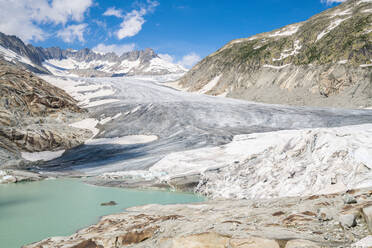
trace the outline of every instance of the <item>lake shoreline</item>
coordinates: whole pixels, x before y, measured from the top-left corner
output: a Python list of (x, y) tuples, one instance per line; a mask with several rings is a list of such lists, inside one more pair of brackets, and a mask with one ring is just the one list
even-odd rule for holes
[(0, 243), (8, 248), (14, 248), (52, 236), (63, 236), (70, 235), (95, 223), (105, 216), (126, 211), (126, 209), (135, 206), (141, 206), (151, 204), (165, 204), (188, 203), (204, 201), (204, 198), (196, 195), (178, 192), (154, 190), (146, 190), (128, 189), (96, 186), (84, 183), (82, 179), (62, 178), (47, 178), (44, 180), (29, 182), (12, 183), (4, 185), (0, 185), (0, 210), (2, 214), (0, 221), (0, 227), (3, 231), (0, 234)]
[[(372, 187), (367, 189), (353, 190), (346, 193), (313, 196), (307, 197), (290, 197), (270, 199), (240, 200), (209, 200), (199, 203), (185, 204), (149, 205), (132, 207), (121, 213), (102, 217), (99, 222), (77, 232), (72, 236), (47, 239), (24, 247), (31, 248), (41, 247), (45, 248), (60, 247), (85, 247), (89, 245), (93, 247), (117, 247), (114, 245), (136, 247), (185, 248), (194, 245), (198, 247), (207, 247), (212, 244), (219, 248), (223, 244), (234, 248), (245, 247), (240, 245), (248, 243), (254, 243), (259, 247), (304, 247), (292, 245), (307, 245), (307, 247), (336, 247), (355, 244), (359, 241), (368, 238), (368, 217), (361, 213), (367, 213), (372, 204)], [(351, 233), (346, 221), (342, 220), (344, 216), (353, 216), (356, 224)], [(345, 195), (356, 200), (357, 203), (345, 202)]]

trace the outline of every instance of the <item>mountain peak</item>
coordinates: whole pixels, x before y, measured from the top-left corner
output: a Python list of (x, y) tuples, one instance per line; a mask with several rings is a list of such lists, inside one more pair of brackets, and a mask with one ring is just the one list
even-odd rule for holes
[(147, 48), (144, 50), (137, 50), (124, 53), (120, 56), (112, 52), (106, 53), (97, 52), (88, 48), (84, 48), (80, 50), (76, 50), (69, 48), (64, 50), (58, 47), (51, 47), (47, 48), (35, 47), (31, 45), (25, 45), (17, 36), (10, 36), (0, 33), (0, 56), (2, 55), (11, 61), (20, 63), (28, 69), (40, 73), (46, 73), (50, 72), (62, 75), (71, 73), (83, 76), (106, 76), (143, 74), (150, 75), (155, 74), (184, 73), (185, 69), (180, 66), (163, 60), (157, 55), (153, 49)]

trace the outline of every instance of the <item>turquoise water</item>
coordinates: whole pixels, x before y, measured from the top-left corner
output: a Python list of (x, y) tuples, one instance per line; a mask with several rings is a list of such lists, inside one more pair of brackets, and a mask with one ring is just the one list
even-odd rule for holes
[[(117, 188), (101, 187), (88, 185), (78, 180), (64, 179), (59, 179), (55, 180), (47, 180), (38, 182), (4, 185), (0, 185), (0, 248), (17, 248), (23, 245), (38, 241), (51, 236), (63, 236), (70, 235), (79, 229), (97, 222), (100, 216), (120, 212), (129, 207), (154, 203), (163, 204), (199, 202), (204, 199), (192, 194), (180, 193), (176, 193), (165, 191), (151, 191), (129, 190)], [(114, 201), (119, 205), (113, 206), (99, 206), (103, 202), (109, 201)]]

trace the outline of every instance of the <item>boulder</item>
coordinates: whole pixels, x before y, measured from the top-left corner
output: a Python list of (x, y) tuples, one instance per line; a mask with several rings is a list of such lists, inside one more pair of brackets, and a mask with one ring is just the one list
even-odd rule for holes
[(274, 240), (267, 239), (255, 237), (249, 237), (251, 238), (243, 239), (232, 239), (230, 242), (230, 246), (228, 247), (235, 248), (280, 248), (279, 244)]
[(340, 215), (339, 220), (340, 225), (345, 229), (348, 229), (356, 226), (357, 225), (355, 216), (352, 214), (342, 214), (344, 215)]
[(329, 221), (333, 219), (332, 213), (330, 209), (326, 208), (322, 208), (318, 209), (318, 216), (317, 216), (320, 221)]
[(351, 245), (351, 248), (372, 248), (372, 235), (370, 235), (366, 237)]
[(367, 225), (370, 233), (372, 233), (372, 205), (368, 206), (362, 209), (362, 212)]
[(345, 204), (353, 204), (357, 203), (357, 201), (354, 196), (347, 194), (346, 193), (343, 197), (343, 200)]
[(6, 175), (0, 178), (0, 184), (13, 183), (15, 183), (17, 181), (16, 177), (15, 177), (11, 175)]
[(313, 242), (307, 240), (295, 239), (297, 240), (292, 240), (288, 241), (285, 247), (286, 248), (320, 248), (322, 247)]
[(235, 238), (231, 238), (227, 236), (222, 235), (212, 232), (214, 233), (207, 233), (197, 234), (186, 236), (181, 237), (174, 239), (171, 247), (174, 248), (228, 248), (226, 247), (235, 248), (280, 248), (279, 244), (274, 240), (256, 237), (243, 238), (241, 239)]
[(216, 233), (200, 233), (202, 234), (197, 234), (186, 236), (180, 237), (173, 239), (172, 246), (172, 248), (226, 248), (229, 243), (230, 238)]
[(102, 206), (114, 206), (118, 204), (114, 201), (108, 201), (110, 202), (106, 202), (99, 204)]

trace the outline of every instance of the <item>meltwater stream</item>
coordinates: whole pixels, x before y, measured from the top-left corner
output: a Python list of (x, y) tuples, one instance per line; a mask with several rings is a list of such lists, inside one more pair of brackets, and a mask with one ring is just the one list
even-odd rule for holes
[[(192, 194), (182, 193), (177, 193), (166, 191), (151, 191), (129, 190), (117, 188), (112, 188), (92, 186), (84, 183), (76, 179), (58, 179), (36, 182), (5, 185), (0, 185), (0, 248), (18, 248), (23, 245), (38, 241), (45, 238), (53, 236), (63, 236), (70, 235), (79, 229), (97, 222), (100, 216), (121, 212), (129, 207), (150, 204), (168, 204), (198, 202), (203, 201), (203, 198)], [(113, 206), (101, 206), (102, 202), (116, 201), (117, 205)]]

